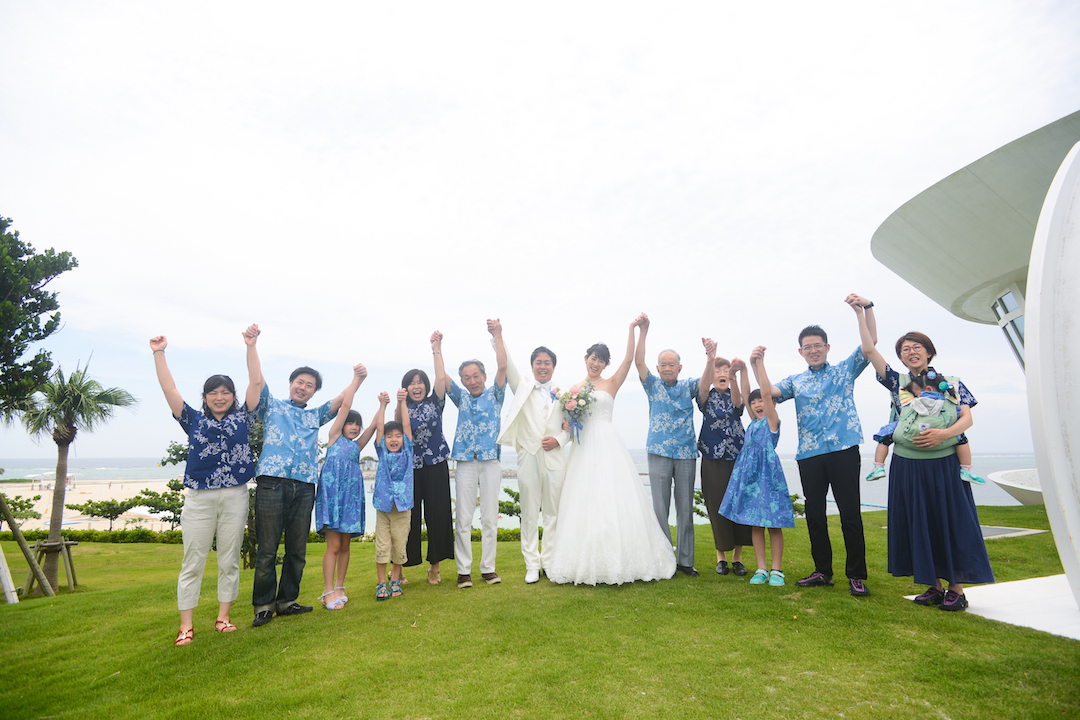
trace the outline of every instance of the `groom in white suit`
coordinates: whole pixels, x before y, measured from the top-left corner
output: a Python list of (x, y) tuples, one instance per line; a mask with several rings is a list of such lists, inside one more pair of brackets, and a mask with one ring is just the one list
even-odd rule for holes
[[(566, 459), (563, 447), (570, 438), (562, 428), (563, 414), (559, 408), (552, 379), (557, 357), (547, 348), (542, 346), (535, 349), (531, 356), (532, 377), (522, 377), (508, 353), (507, 378), (514, 398), (497, 443), (515, 448), (517, 456), (521, 514), (520, 518), (521, 546), (527, 570), (525, 581), (530, 584), (538, 582), (542, 567), (546, 567), (552, 552), (551, 539), (556, 526), (559, 500), (563, 483)], [(544, 541), (542, 553), (539, 548), (538, 517), (543, 510), (543, 529), (548, 539)]]

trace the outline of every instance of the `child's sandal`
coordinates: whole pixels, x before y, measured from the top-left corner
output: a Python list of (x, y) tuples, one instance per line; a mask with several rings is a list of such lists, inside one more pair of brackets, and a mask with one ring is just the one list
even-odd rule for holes
[(376, 600), (378, 601), (385, 600), (390, 598), (390, 593), (386, 583), (378, 583), (376, 587)]
[(391, 597), (399, 597), (403, 595), (403, 593), (400, 580), (391, 580), (389, 584), (390, 588), (390, 593)]
[(776, 587), (784, 586), (785, 582), (785, 576), (783, 572), (779, 570), (771, 570), (769, 580), (769, 585)]
[(342, 586), (335, 588), (335, 591), (340, 590), (343, 592), (339, 599), (342, 605), (346, 604), (348, 602), (348, 598), (345, 592), (345, 588)]

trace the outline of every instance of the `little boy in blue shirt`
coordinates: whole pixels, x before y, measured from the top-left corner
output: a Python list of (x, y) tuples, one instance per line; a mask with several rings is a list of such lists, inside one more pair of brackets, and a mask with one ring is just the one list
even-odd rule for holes
[[(411, 524), (411, 509), (413, 505), (413, 448), (411, 427), (407, 404), (407, 389), (398, 389), (397, 400), (401, 422), (393, 421), (384, 424), (384, 412), (390, 401), (388, 393), (384, 392), (379, 395), (380, 408), (376, 416), (376, 450), (378, 462), (373, 494), (373, 505), (377, 512), (375, 538), (378, 582), (375, 599), (380, 600), (401, 596), (402, 567), (407, 558), (406, 547)], [(387, 582), (387, 562), (393, 563), (389, 584)]]

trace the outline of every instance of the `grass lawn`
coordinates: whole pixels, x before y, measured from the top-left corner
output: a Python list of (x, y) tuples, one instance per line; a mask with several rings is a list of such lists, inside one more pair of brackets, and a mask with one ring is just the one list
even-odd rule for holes
[[(80, 584), (75, 593), (0, 606), (0, 716), (7, 718), (313, 718), (822, 718), (1080, 718), (1080, 642), (959, 613), (915, 606), (901, 597), (923, 589), (886, 574), (885, 512), (864, 513), (872, 598), (852, 599), (845, 586), (799, 590), (793, 581), (812, 570), (804, 520), (786, 535), (786, 588), (750, 587), (747, 578), (718, 577), (708, 527), (697, 527), (698, 577), (618, 587), (556, 586), (545, 580), (527, 587), (519, 546), (499, 544), (500, 585), (457, 590), (452, 563), (445, 564), (441, 586), (427, 586), (424, 567), (411, 569), (403, 598), (374, 602), (374, 544), (353, 544), (347, 609), (278, 619), (259, 629), (250, 628), (252, 571), (244, 571), (233, 619), (241, 628), (228, 636), (214, 633), (216, 565), (210, 556), (192, 645), (173, 648), (178, 619), (174, 598), (181, 546), (81, 544), (73, 550)], [(999, 582), (1062, 572), (1051, 534), (989, 541), (990, 559)], [(982, 523), (1049, 529), (1041, 507), (979, 508)], [(311, 545), (300, 600), (312, 604), (321, 592), (321, 545)], [(15, 542), (2, 544), (17, 584), (27, 572)], [(831, 517), (834, 548), (842, 550), (838, 518)]]

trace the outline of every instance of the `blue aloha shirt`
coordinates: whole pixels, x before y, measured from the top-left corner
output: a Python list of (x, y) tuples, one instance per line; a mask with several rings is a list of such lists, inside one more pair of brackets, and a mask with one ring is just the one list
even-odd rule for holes
[(291, 479), (316, 485), (318, 477), (317, 443), (319, 428), (331, 420), (331, 400), (314, 409), (308, 409), (306, 405), (298, 405), (290, 400), (279, 400), (272, 397), (267, 386), (264, 386), (257, 409), (258, 415), (264, 426), (264, 443), (257, 469), (257, 474)]
[(450, 451), (445, 439), (442, 427), (442, 418), (446, 397), (440, 398), (433, 392), (429, 397), (421, 401), (410, 404), (408, 408), (413, 437), (414, 456), (413, 465), (414, 469), (421, 469), (426, 465), (435, 465), (450, 458)]
[(705, 402), (698, 404), (703, 416), (697, 447), (703, 457), (713, 459), (736, 460), (744, 444), (745, 433), (741, 420), (745, 405), (735, 406), (731, 398), (730, 389), (721, 393), (715, 388), (711, 388)]
[(402, 449), (396, 453), (388, 451), (385, 444), (385, 437), (379, 439), (376, 445), (378, 464), (373, 492), (373, 506), (376, 510), (388, 513), (393, 511), (395, 506), (398, 511), (410, 510), (413, 506), (413, 464), (414, 450), (412, 441), (405, 435)]
[(795, 398), (799, 439), (796, 459), (800, 460), (857, 446), (863, 442), (861, 426), (853, 398), (854, 381), (870, 363), (862, 354), (861, 345), (846, 359), (835, 365), (828, 363), (818, 369), (808, 368), (805, 372), (787, 377), (777, 385), (781, 392), (780, 402)]
[[(891, 420), (896, 420), (900, 416), (902, 409), (899, 394), (902, 387), (900, 383), (900, 373), (886, 363), (886, 377), (883, 378), (875, 373), (878, 382), (890, 391), (892, 408)], [(959, 400), (958, 405), (966, 405), (972, 408), (977, 405), (977, 401), (964, 384), (959, 382)], [(957, 444), (965, 444), (969, 442), (965, 434), (961, 433), (957, 438)]]
[(199, 490), (227, 488), (245, 484), (255, 477), (253, 461), (249, 443), (249, 431), (257, 416), (245, 404), (227, 414), (220, 420), (196, 410), (185, 402), (180, 417), (175, 418), (188, 435), (189, 447), (183, 482), (185, 487)]
[(448, 395), (459, 411), (454, 443), (451, 458), (457, 461), (477, 461), (496, 460), (500, 458), (500, 447), (496, 442), (501, 426), (501, 408), (505, 397), (506, 383), (501, 387), (495, 384), (484, 389), (476, 398), (452, 381)]
[(650, 454), (677, 459), (695, 459), (699, 456), (693, 422), (694, 416), (693, 410), (698, 390), (699, 378), (679, 380), (673, 385), (668, 385), (649, 370), (645, 379), (641, 381), (649, 401), (649, 427), (646, 450)]

